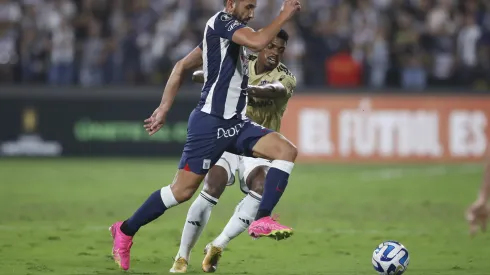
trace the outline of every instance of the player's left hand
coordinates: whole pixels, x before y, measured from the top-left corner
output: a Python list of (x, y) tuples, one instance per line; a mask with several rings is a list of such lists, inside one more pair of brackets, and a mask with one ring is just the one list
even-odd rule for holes
[(154, 134), (162, 128), (165, 122), (167, 112), (160, 107), (158, 107), (148, 119), (144, 120), (145, 123), (144, 126), (146, 130), (149, 134), (150, 136)]
[(480, 227), (482, 232), (486, 231), (486, 226), (488, 218), (490, 214), (490, 205), (486, 201), (478, 200), (471, 205), (468, 209), (466, 213), (466, 218), (469, 224), (470, 228), (470, 234), (475, 235)]

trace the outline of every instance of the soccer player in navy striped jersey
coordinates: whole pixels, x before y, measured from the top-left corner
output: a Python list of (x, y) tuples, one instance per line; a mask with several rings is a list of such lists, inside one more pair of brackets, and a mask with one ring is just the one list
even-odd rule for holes
[(269, 171), (266, 177), (262, 201), (254, 221), (249, 228), (249, 234), (255, 238), (265, 236), (274, 237), (278, 234), (292, 233), (292, 229), (279, 223), (270, 216), (285, 189), (297, 155), (297, 148), (280, 134), (264, 127), (248, 119), (245, 114), (247, 104), (248, 70), (248, 61), (245, 48), (258, 52), (267, 46), (276, 36), (284, 25), (301, 7), (300, 2), (295, 0), (285, 0), (278, 16), (267, 26), (256, 32), (245, 25), (253, 18), (257, 0), (224, 0), (225, 8), (210, 18), (206, 25), (202, 44), (181, 60), (176, 63), (166, 85), (160, 104), (145, 122), (144, 126), (150, 136), (161, 129), (182, 82), (184, 72), (203, 66), (205, 82), (202, 88), (200, 101), (189, 117), (187, 138), (177, 172), (172, 183), (152, 193), (130, 218), (114, 223), (110, 228), (113, 238), (113, 258), (123, 270), (130, 268), (130, 252), (135, 234), (141, 227), (158, 218), (168, 209), (190, 199), (198, 188), (209, 170), (220, 158), (224, 152), (253, 157), (261, 157), (272, 161)]
[[(218, 202), (226, 186), (234, 184), (236, 173), (239, 182), (240, 188), (246, 195), (237, 206), (232, 216), (219, 236), (205, 246), (205, 257), (202, 262), (202, 270), (207, 273), (216, 272), (221, 257), (225, 249), (231, 241), (247, 229), (254, 220), (261, 201), (265, 179), (271, 163), (266, 159), (240, 156), (225, 152), (220, 159), (208, 173), (204, 181), (203, 189), (189, 208), (182, 233), (180, 246), (170, 273), (186, 273), (191, 252), (209, 220), (212, 209)], [(271, 43), (257, 55), (249, 55), (249, 80), (248, 95), (249, 99), (246, 115), (254, 121), (269, 129), (280, 132), (281, 120), (296, 86), (296, 78), (281, 61), (290, 35), (283, 29)], [(193, 81), (203, 83), (204, 79), (202, 70), (193, 73)], [(282, 235), (276, 235), (277, 239), (289, 237), (289, 232)]]

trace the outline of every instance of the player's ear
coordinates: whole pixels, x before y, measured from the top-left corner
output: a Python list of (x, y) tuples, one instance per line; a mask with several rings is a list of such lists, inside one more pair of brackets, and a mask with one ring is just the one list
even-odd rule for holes
[(228, 7), (231, 2), (231, 7), (233, 7), (234, 9), (235, 4), (235, 0), (227, 0), (224, 2), (226, 8), (227, 7)]

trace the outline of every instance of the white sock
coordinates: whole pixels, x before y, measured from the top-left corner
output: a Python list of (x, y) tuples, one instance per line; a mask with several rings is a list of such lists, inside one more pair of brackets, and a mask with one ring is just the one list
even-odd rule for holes
[(175, 198), (171, 189), (170, 185), (166, 186), (161, 189), (160, 193), (162, 200), (162, 201), (167, 209), (169, 209), (179, 204)]
[(213, 206), (217, 204), (218, 199), (214, 198), (202, 190), (199, 195), (189, 208), (185, 224), (183, 229), (179, 251), (175, 259), (182, 257), (188, 261), (190, 257), (190, 253), (192, 249), (195, 245), (208, 221), (210, 217)]
[(250, 191), (248, 195), (239, 203), (233, 215), (229, 221), (220, 235), (214, 240), (212, 244), (219, 247), (224, 248), (227, 246), (230, 241), (245, 231), (254, 220), (260, 204), (262, 197), (258, 194), (256, 192)]

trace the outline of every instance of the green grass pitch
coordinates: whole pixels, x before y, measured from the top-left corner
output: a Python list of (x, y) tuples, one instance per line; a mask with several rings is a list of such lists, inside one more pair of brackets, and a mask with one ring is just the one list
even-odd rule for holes
[[(482, 177), (482, 167), (478, 164), (450, 165), (300, 165), (296, 166), (286, 192), (276, 210), (281, 216), (281, 221), (297, 230), (292, 238), (279, 242), (268, 239), (253, 240), (244, 233), (234, 240), (224, 254), (218, 270), (219, 274), (301, 274), (364, 275), (375, 274), (371, 264), (372, 251), (381, 241), (393, 239), (402, 242), (410, 251), (411, 261), (406, 275), (458, 274), (490, 274), (490, 234), (481, 234), (473, 238), (469, 238), (463, 212), (475, 196)], [(40, 159), (36, 160), (0, 159), (0, 274), (126, 274), (118, 269), (110, 257), (111, 239), (108, 229), (112, 222), (129, 217), (150, 193), (169, 183), (173, 178), (177, 161), (156, 159)], [(190, 201), (169, 211), (155, 222), (143, 228), (136, 237), (132, 252), (133, 256), (131, 274), (167, 274), (178, 248), (182, 228)], [(211, 219), (191, 257), (189, 274), (202, 273), (200, 265), (203, 247), (219, 233), (230, 217), (236, 204), (243, 195), (237, 184), (229, 187), (212, 213)]]

